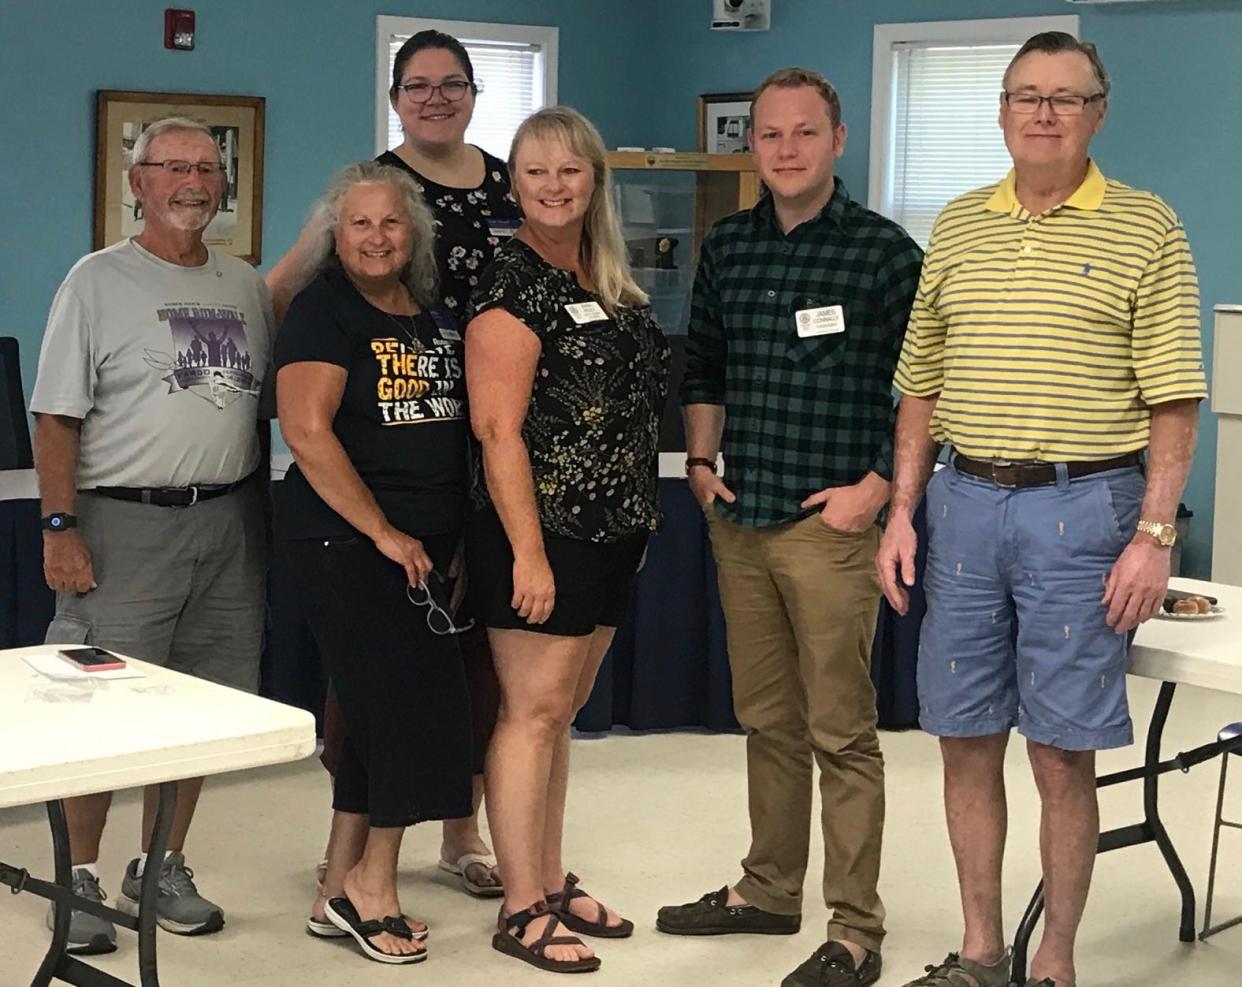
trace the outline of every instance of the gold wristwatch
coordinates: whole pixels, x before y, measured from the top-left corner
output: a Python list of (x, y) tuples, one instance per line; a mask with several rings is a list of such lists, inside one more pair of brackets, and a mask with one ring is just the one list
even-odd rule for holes
[(1156, 539), (1162, 547), (1172, 547), (1176, 541), (1177, 533), (1174, 524), (1145, 520), (1139, 520), (1137, 524), (1137, 531), (1151, 536)]

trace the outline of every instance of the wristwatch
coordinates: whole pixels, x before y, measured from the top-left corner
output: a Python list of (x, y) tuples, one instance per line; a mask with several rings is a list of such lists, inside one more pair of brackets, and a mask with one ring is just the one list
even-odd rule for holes
[(67, 513), (59, 512), (44, 516), (41, 520), (41, 528), (46, 531), (59, 532), (77, 527), (78, 521), (77, 516)]
[(703, 457), (688, 457), (685, 462), (685, 472), (688, 477), (694, 467), (703, 467), (709, 469), (714, 475), (717, 471), (717, 465), (716, 460)]
[(1143, 520), (1139, 520), (1137, 524), (1137, 531), (1154, 537), (1162, 547), (1172, 547), (1176, 541), (1177, 533), (1174, 524)]

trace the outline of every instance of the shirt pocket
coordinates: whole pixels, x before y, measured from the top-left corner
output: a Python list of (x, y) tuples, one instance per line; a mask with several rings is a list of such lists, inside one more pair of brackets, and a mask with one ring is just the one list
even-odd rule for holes
[[(846, 340), (850, 330), (851, 305), (841, 300), (819, 295), (797, 295), (789, 309), (785, 323), (787, 345), (785, 351), (786, 359), (801, 370), (824, 371), (834, 368), (844, 359), (846, 351)], [(843, 331), (803, 337), (798, 336), (797, 314), (802, 311), (830, 306), (839, 306), (842, 310)]]

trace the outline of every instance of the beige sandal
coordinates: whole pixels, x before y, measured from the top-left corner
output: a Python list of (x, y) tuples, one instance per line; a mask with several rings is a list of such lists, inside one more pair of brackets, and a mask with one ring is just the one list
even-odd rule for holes
[[(497, 870), (497, 863), (493, 855), (488, 854), (466, 853), (452, 861), (442, 857), (438, 865), (441, 870), (459, 877), (465, 891), (475, 897), (484, 898), (492, 898), (504, 896), (504, 888)], [(491, 885), (480, 884), (469, 877), (469, 869), (476, 866), (485, 867), (498, 883)]]

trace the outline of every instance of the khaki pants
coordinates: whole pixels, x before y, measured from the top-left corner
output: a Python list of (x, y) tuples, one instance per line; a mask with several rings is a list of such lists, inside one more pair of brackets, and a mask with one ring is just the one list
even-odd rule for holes
[(809, 847), (813, 755), (819, 767), (825, 861), (822, 892), (831, 914), (826, 937), (848, 940), (878, 952), (883, 937), (885, 912), (877, 892), (885, 805), (883, 761), (877, 736), (875, 694), (868, 670), (881, 592), (873, 564), (880, 533), (876, 526), (857, 534), (830, 531), (815, 514), (801, 521), (755, 530), (718, 517), (713, 507), (707, 513), (726, 625), (736, 715), (747, 734), (748, 787), (752, 840), (738, 892), (751, 903), (774, 914), (800, 914)]

